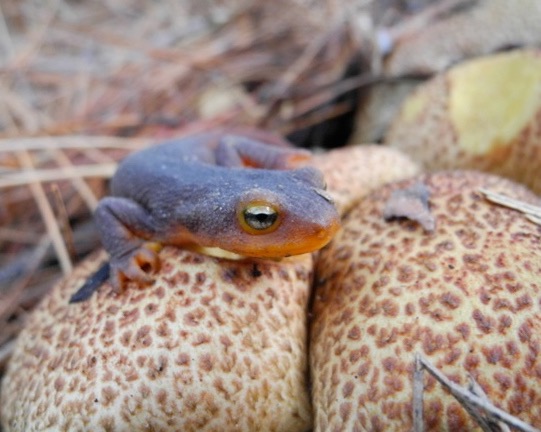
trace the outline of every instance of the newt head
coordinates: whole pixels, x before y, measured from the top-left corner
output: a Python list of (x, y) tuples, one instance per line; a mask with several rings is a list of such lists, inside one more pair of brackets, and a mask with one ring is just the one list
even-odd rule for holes
[[(325, 185), (322, 174), (312, 166), (293, 170), (277, 170), (243, 169), (242, 175), (228, 177), (242, 180), (233, 182), (227, 181), (220, 187), (215, 188), (214, 193), (205, 196), (197, 206), (200, 210), (194, 211), (187, 226), (192, 238), (197, 238), (199, 245), (207, 247), (217, 247), (243, 256), (265, 258), (276, 258), (313, 252), (328, 244), (340, 226), (340, 218), (332, 200), (325, 190)], [(206, 213), (210, 223), (192, 216), (204, 214), (203, 208), (212, 209), (211, 214)]]

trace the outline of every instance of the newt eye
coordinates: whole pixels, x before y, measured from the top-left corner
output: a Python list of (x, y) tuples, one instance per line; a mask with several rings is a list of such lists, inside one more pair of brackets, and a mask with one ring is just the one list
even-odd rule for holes
[(240, 222), (243, 229), (250, 234), (265, 234), (273, 231), (279, 226), (279, 213), (274, 207), (264, 204), (252, 204), (245, 207), (239, 216)]

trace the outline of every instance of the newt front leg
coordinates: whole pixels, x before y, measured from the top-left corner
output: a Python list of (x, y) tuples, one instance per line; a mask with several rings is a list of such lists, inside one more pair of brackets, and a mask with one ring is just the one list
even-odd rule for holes
[(155, 234), (154, 228), (156, 225), (151, 215), (142, 207), (130, 199), (119, 197), (108, 197), (101, 200), (95, 212), (95, 220), (101, 237), (102, 243), (110, 256), (110, 280), (117, 292), (123, 289), (127, 281), (133, 281), (140, 285), (147, 285), (153, 281), (151, 274), (159, 270), (160, 264), (158, 253), (161, 248), (160, 244), (145, 239), (152, 239)]

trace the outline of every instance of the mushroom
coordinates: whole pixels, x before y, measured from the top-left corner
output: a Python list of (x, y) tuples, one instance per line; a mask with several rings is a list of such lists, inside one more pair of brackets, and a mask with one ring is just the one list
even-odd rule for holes
[[(344, 218), (342, 230), (321, 254), (317, 265), (310, 347), (310, 359), (315, 431), (412, 430), (413, 376), (415, 354), (420, 353), (456, 384), (467, 387), (471, 375), (492, 402), (509, 413), (537, 427), (541, 425), (541, 228), (516, 211), (486, 201), (479, 187), (538, 205), (541, 200), (523, 187), (503, 178), (476, 172), (457, 171), (430, 174), (384, 186), (366, 197)], [(457, 401), (430, 376), (424, 380), (424, 426), (427, 431), (463, 431), (475, 429), (475, 425)], [(394, 191), (409, 188), (417, 183), (424, 184), (430, 192), (429, 208), (436, 221), (434, 232), (426, 231), (418, 221), (404, 218), (385, 220), (383, 214), (386, 203)]]
[[(307, 431), (312, 424), (307, 378), (306, 313), (312, 278), (314, 256), (309, 254), (275, 261), (265, 260), (228, 260), (166, 246), (159, 254), (163, 264), (152, 285), (140, 290), (131, 287), (116, 296), (107, 282), (87, 302), (68, 304), (70, 297), (107, 257), (102, 252), (83, 262), (67, 279), (55, 286), (29, 317), (24, 330), (20, 334), (2, 384), (0, 405), (2, 424), (6, 432), (39, 430), (144, 431)], [(392, 149), (365, 147), (337, 151), (316, 157), (314, 161), (329, 173), (330, 191), (344, 209), (348, 202), (377, 184), (413, 174), (417, 168), (407, 157)]]
[(7, 431), (51, 430), (156, 431), (243, 430), (304, 431), (310, 427), (311, 421), (305, 379), (305, 310), (311, 277), (312, 257), (308, 255), (275, 262), (271, 261), (245, 262), (213, 258), (167, 246), (161, 253), (163, 265), (153, 285), (141, 290), (133, 288), (115, 296), (109, 283), (85, 303), (69, 304), (69, 297), (106, 257), (101, 253), (83, 264), (65, 281), (58, 285), (33, 313), (20, 336), (3, 384), (2, 393), (2, 419)]
[(523, 183), (537, 193), (541, 193), (541, 126), (541, 51), (519, 50), (472, 60), (456, 66), (444, 74), (439, 75), (418, 88), (403, 104), (401, 112), (393, 122), (385, 139), (386, 143), (405, 152), (429, 170), (464, 168), (486, 171), (502, 175)]

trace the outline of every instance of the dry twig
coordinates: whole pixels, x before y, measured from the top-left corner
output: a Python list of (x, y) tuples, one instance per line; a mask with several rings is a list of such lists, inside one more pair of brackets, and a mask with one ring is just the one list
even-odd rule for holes
[(536, 224), (541, 225), (541, 207), (536, 206), (526, 203), (522, 201), (511, 198), (501, 194), (484, 189), (479, 190), (485, 197), (485, 198), (491, 202), (501, 205), (508, 208), (516, 210), (524, 214), (526, 218)]
[(424, 391), (423, 372), (423, 368), (422, 364), (420, 360), (420, 355), (416, 353), (415, 358), (415, 363), (413, 381), (413, 422), (414, 432), (424, 432), (423, 413), (423, 395)]
[[(69, 274), (72, 269), (72, 264), (65, 244), (62, 237), (60, 229), (56, 221), (54, 213), (48, 201), (42, 186), (37, 180), (33, 179), (29, 185), (46, 227), (55, 248), (62, 270), (64, 274)], [(30, 155), (26, 152), (20, 152), (18, 156), (21, 166), (29, 172), (33, 170), (33, 163)]]
[(37, 183), (41, 183), (71, 179), (89, 177), (95, 177), (108, 178), (112, 176), (116, 169), (116, 162), (111, 164), (91, 165), (80, 165), (76, 167), (71, 167), (48, 169), (34, 169), (32, 168), (4, 175), (0, 180), (0, 188), (4, 188), (16, 186), (27, 185), (30, 179)]
[[(416, 372), (420, 363), (420, 368), (426, 370), (443, 386), (449, 391), (474, 419), (485, 432), (505, 432), (499, 425), (500, 422), (521, 432), (540, 432), (540, 430), (533, 427), (497, 407), (490, 402), (480, 387), (473, 381), (469, 389), (463, 388), (449, 379), (433, 365), (428, 359), (424, 358), (421, 354), (417, 353), (415, 357), (416, 367)], [(420, 422), (414, 411), (414, 432), (422, 432), (422, 421)], [(414, 373), (414, 387), (417, 391), (423, 384), (415, 383), (415, 380), (423, 380), (422, 373)], [(414, 409), (416, 409), (418, 402), (414, 404)]]

